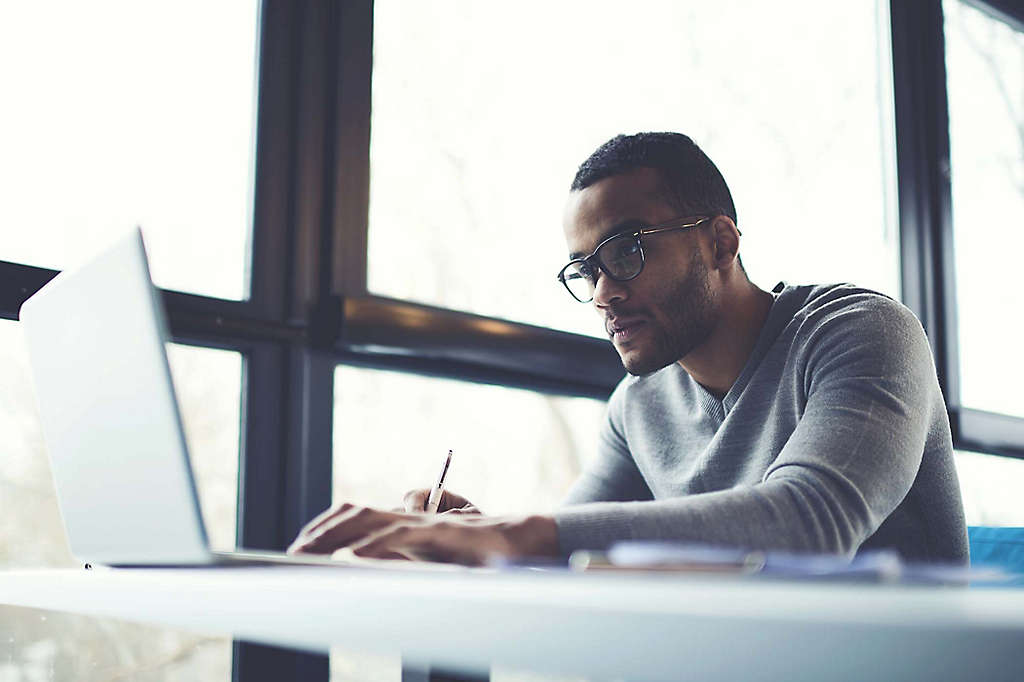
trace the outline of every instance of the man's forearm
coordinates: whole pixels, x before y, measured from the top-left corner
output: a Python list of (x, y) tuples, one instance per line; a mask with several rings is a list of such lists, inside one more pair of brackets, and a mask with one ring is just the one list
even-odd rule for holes
[(862, 506), (854, 508), (840, 502), (838, 491), (829, 490), (831, 483), (777, 479), (754, 487), (733, 489), (659, 501), (594, 503), (564, 508), (555, 513), (561, 554), (578, 549), (605, 549), (615, 542), (626, 540), (660, 540), (781, 550), (847, 554), (853, 552), (881, 521), (879, 515)]
[(507, 522), (505, 531), (510, 543), (518, 556), (529, 557), (551, 557), (560, 555), (557, 525), (553, 516), (549, 515), (532, 515), (519, 520)]

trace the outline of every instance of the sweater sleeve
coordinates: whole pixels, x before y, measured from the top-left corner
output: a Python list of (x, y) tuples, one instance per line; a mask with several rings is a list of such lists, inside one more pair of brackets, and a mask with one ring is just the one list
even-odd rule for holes
[(596, 456), (584, 469), (563, 500), (562, 505), (572, 505), (591, 502), (637, 500), (652, 500), (653, 496), (629, 451), (623, 432), (621, 407), (627, 384), (623, 383), (618, 387), (609, 400), (605, 419), (601, 428)]
[(874, 297), (820, 316), (797, 352), (800, 356), (807, 402), (801, 419), (759, 484), (677, 498), (652, 501), (589, 504), (560, 510), (555, 515), (562, 551), (605, 548), (616, 541), (630, 539), (683, 541), (776, 550), (853, 554), (907, 495), (919, 467), (938, 384), (929, 348), (921, 326), (908, 309), (883, 297)]

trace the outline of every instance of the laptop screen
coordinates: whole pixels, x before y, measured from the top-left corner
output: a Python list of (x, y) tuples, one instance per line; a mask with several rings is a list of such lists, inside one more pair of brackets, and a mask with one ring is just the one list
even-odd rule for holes
[(64, 271), (23, 304), (20, 315), (25, 332), (47, 450), (72, 553), (82, 561), (112, 564), (204, 563), (210, 556), (165, 350), (167, 335), (162, 305), (151, 281), (141, 233), (137, 228), (82, 266)]

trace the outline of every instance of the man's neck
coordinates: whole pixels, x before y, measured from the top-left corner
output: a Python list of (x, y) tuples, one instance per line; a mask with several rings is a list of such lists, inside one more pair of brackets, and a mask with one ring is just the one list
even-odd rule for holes
[(720, 400), (725, 396), (741, 373), (758, 339), (773, 302), (773, 295), (746, 281), (722, 305), (721, 318), (707, 341), (678, 361), (691, 377)]

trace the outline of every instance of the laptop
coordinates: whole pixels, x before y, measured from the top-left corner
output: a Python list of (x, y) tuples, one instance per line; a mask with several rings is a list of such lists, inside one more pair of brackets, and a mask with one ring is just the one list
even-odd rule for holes
[(152, 284), (141, 231), (137, 228), (83, 265), (60, 273), (24, 303), (20, 311), (56, 491), (72, 554), (87, 566), (202, 566), (277, 563), (338, 566), (351, 564), (322, 557), (263, 552), (215, 552), (209, 547), (165, 349), (168, 329), (158, 291)]

